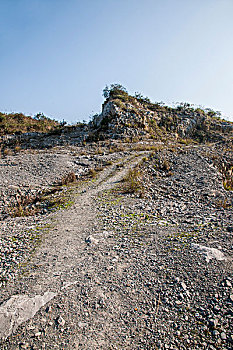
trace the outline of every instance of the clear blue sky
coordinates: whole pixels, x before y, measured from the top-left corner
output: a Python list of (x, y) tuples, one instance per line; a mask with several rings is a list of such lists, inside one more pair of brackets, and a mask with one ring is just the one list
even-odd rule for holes
[(233, 0), (78, 0), (0, 0), (0, 16), (1, 20), (0, 33), (0, 111), (15, 112), (22, 112), (33, 115), (39, 111), (58, 120), (64, 119), (70, 122), (89, 119), (92, 114), (100, 112), (103, 100), (102, 91), (106, 84), (121, 83), (132, 95), (136, 90), (154, 101), (163, 101), (170, 104), (177, 101), (189, 102), (222, 111), (231, 121), (233, 118)]

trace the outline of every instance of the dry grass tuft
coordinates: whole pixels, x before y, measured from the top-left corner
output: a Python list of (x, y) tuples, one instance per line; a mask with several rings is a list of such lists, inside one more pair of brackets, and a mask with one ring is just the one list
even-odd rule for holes
[(91, 168), (89, 170), (89, 176), (93, 178), (97, 175), (97, 173), (95, 169)]
[(136, 151), (153, 151), (157, 152), (161, 150), (163, 147), (159, 145), (142, 144), (137, 144), (132, 147), (132, 149)]
[(137, 167), (133, 168), (135, 169), (130, 169), (122, 181), (123, 183), (122, 189), (123, 193), (139, 193), (141, 196), (144, 192), (144, 189), (142, 181), (142, 174), (139, 168)]
[(228, 199), (226, 197), (224, 200), (220, 200), (216, 203), (216, 207), (219, 208), (221, 208), (228, 209), (232, 207), (232, 205)]
[(62, 177), (62, 178), (58, 184), (59, 185), (66, 185), (70, 183), (72, 183), (76, 181), (76, 176), (74, 172), (70, 172), (70, 173)]
[(17, 153), (21, 151), (21, 147), (18, 145), (16, 145), (14, 150), (16, 154)]
[(8, 148), (5, 148), (3, 151), (3, 155), (5, 156), (12, 155), (12, 150)]

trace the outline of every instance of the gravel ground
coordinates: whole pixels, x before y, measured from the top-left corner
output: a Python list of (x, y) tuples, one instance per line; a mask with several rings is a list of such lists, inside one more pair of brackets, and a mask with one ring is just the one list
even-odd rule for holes
[[(232, 266), (233, 232), (232, 213), (233, 193), (224, 190), (221, 175), (214, 166), (210, 156), (211, 147), (184, 147), (175, 150), (171, 147), (161, 150), (146, 158), (140, 168), (144, 189), (141, 194), (123, 194), (121, 180), (126, 174), (129, 168), (142, 160), (142, 156), (134, 158), (126, 154), (118, 157), (118, 164), (109, 165), (95, 181), (88, 182), (77, 188), (73, 206), (65, 210), (35, 218), (41, 226), (53, 222), (33, 256), (24, 268), (20, 278), (11, 279), (2, 290), (0, 309), (12, 295), (27, 295), (32, 298), (50, 292), (54, 292), (54, 297), (39, 309), (32, 318), (26, 317), (24, 322), (15, 328), (12, 334), (0, 343), (1, 349), (226, 349), (233, 349), (233, 289)], [(30, 226), (33, 218), (17, 218), (19, 224)], [(13, 219), (8, 218), (2, 221), (6, 228)], [(10, 247), (14, 251), (14, 241)], [(24, 242), (20, 249), (24, 250)], [(117, 186), (118, 190), (111, 190)]]
[(78, 179), (87, 173), (92, 168), (101, 167), (125, 155), (125, 151), (112, 154), (105, 152), (110, 147), (96, 147), (92, 146), (74, 147), (68, 146), (54, 148), (47, 150), (38, 150), (24, 151), (12, 156), (8, 156), (4, 158), (0, 158), (0, 220), (9, 216), (9, 208), (16, 205), (19, 198), (34, 197), (58, 182), (69, 173), (74, 172)]
[[(43, 236), (53, 225), (54, 220), (53, 215), (54, 209), (47, 209), (47, 202), (39, 202), (35, 204), (29, 204), (29, 209), (35, 206), (38, 211), (37, 215), (14, 217), (15, 209), (22, 199), (35, 198), (45, 192), (54, 188), (54, 185), (60, 182), (62, 178), (71, 173), (75, 173), (77, 179), (80, 179), (92, 169), (98, 167), (102, 167), (109, 163), (109, 159), (114, 162), (119, 158), (124, 157), (125, 153), (108, 154), (102, 150), (101, 155), (99, 148), (90, 146), (85, 147), (60, 147), (46, 151), (39, 151), (23, 152), (0, 159), (0, 268), (0, 287), (4, 285), (11, 280), (16, 278), (19, 272), (17, 267), (25, 264), (36, 247), (40, 242)], [(60, 195), (66, 196), (67, 192), (70, 201), (72, 204), (71, 191), (64, 186)]]

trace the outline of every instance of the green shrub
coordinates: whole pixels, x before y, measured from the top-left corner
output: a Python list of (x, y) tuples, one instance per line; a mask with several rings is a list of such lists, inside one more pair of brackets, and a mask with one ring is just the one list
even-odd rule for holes
[(127, 101), (129, 96), (128, 93), (124, 87), (120, 84), (111, 84), (110, 87), (106, 86), (103, 91), (103, 96), (107, 99), (111, 98), (116, 99), (118, 98), (119, 99)]

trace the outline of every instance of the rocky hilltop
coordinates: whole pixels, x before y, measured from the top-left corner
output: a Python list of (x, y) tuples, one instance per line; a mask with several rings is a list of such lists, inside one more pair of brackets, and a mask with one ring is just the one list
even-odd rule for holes
[(158, 139), (167, 137), (169, 138), (173, 137), (190, 138), (197, 140), (200, 142), (207, 141), (217, 141), (227, 139), (230, 135), (232, 138), (233, 127), (233, 123), (221, 120), (217, 113), (210, 109), (204, 110), (199, 108), (193, 109), (189, 103), (183, 103), (174, 108), (165, 106), (161, 103), (153, 103), (148, 99), (138, 94), (134, 97), (129, 95), (122, 86), (117, 85), (113, 85), (110, 89), (106, 91), (106, 101), (104, 102), (101, 114), (94, 116), (93, 120), (90, 124), (96, 132), (99, 137), (126, 138), (136, 138), (140, 139), (147, 138)]
[[(189, 103), (182, 103), (173, 108), (166, 106), (162, 103), (153, 103), (148, 99), (139, 94), (133, 96), (129, 95), (121, 85), (114, 84), (109, 88), (105, 88), (104, 93), (106, 98), (103, 104), (101, 114), (94, 115), (88, 124), (81, 123), (71, 126), (65, 126), (65, 123), (58, 123), (45, 117), (43, 114), (36, 115), (36, 121), (31, 118), (28, 128), (29, 132), (21, 132), (26, 129), (25, 121), (30, 117), (26, 117), (21, 114), (9, 115), (0, 115), (0, 121), (7, 120), (7, 122), (0, 124), (0, 141), (2, 150), (10, 147), (14, 152), (14, 147), (47, 148), (62, 145), (79, 145), (86, 141), (98, 141), (108, 139), (119, 139), (127, 141), (154, 140), (160, 140), (164, 141), (168, 140), (181, 138), (194, 140), (198, 142), (211, 142), (232, 140), (233, 130), (233, 123), (220, 118), (219, 113), (209, 109), (193, 108)], [(6, 125), (12, 126), (7, 128)]]
[[(152, 102), (139, 94), (131, 97), (121, 85), (114, 85), (104, 90), (105, 101), (100, 115), (95, 115), (89, 123), (68, 126), (46, 120), (46, 127), (20, 115), (24, 128), (30, 122), (30, 130), (22, 130), (17, 115), (10, 115), (17, 128), (1, 129), (0, 191), (0, 348), (4, 350), (35, 349), (169, 349), (174, 350), (185, 349), (231, 350), (233, 345), (233, 223), (232, 218), (233, 194), (233, 124), (220, 119), (217, 113), (183, 104), (173, 108)], [(7, 126), (7, 115), (0, 122)]]

